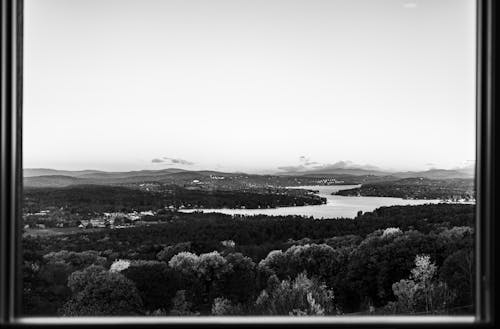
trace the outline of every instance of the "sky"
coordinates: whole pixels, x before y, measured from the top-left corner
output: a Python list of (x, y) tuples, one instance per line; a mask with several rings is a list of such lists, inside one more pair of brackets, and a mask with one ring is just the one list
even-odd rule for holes
[(25, 0), (23, 157), (25, 168), (88, 169), (119, 171), (176, 167), (184, 169), (259, 172), (278, 172), (287, 168), (313, 168), (333, 164), (368, 165), (390, 170), (418, 170), (462, 167), (475, 160), (475, 1), (471, 0)]

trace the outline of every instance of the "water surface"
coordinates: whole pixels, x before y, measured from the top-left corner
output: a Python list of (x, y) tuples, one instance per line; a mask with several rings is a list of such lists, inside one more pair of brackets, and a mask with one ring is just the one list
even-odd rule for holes
[(356, 217), (358, 211), (367, 212), (383, 206), (406, 205), (417, 205), (444, 202), (440, 200), (409, 200), (400, 198), (386, 197), (348, 196), (331, 195), (331, 193), (341, 190), (355, 188), (361, 185), (332, 185), (330, 186), (311, 186), (289, 187), (290, 188), (298, 188), (316, 190), (318, 195), (327, 199), (327, 203), (320, 205), (299, 206), (281, 207), (269, 209), (231, 209), (227, 208), (219, 209), (185, 209), (179, 211), (186, 212), (201, 211), (207, 213), (220, 213), (232, 215), (262, 215), (276, 216), (297, 215), (311, 217), (318, 219), (325, 218), (337, 218), (341, 217), (352, 218)]

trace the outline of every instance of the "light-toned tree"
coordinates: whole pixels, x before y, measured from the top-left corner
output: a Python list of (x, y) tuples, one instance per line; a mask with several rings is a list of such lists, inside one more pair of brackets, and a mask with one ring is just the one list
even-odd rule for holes
[(411, 314), (419, 312), (433, 313), (442, 311), (452, 302), (455, 297), (455, 293), (448, 288), (447, 284), (436, 279), (437, 267), (431, 260), (429, 255), (417, 255), (415, 258), (415, 266), (412, 270), (408, 279), (404, 279), (392, 285), (393, 292), (396, 297), (396, 301), (388, 304), (387, 309), (394, 313)]
[(425, 309), (427, 313), (431, 309), (433, 302), (432, 298), (433, 280), (437, 270), (437, 266), (431, 262), (429, 255), (417, 255), (415, 258), (415, 268), (411, 270), (411, 274), (410, 278), (415, 282), (416, 286), (417, 293), (421, 293), (425, 301)]
[(124, 260), (120, 259), (115, 261), (114, 261), (110, 267), (109, 271), (112, 272), (120, 272), (126, 269), (130, 266), (130, 261), (128, 260)]
[(336, 314), (336, 307), (334, 303), (334, 292), (314, 279), (309, 279), (304, 273), (300, 273), (293, 281), (284, 280), (276, 284), (276, 280), (272, 280), (270, 286), (261, 292), (255, 303), (255, 310), (257, 314), (272, 315), (315, 315)]
[(197, 266), (199, 262), (199, 258), (196, 254), (189, 252), (180, 252), (171, 258), (168, 263), (170, 267), (185, 275), (190, 275), (195, 274)]

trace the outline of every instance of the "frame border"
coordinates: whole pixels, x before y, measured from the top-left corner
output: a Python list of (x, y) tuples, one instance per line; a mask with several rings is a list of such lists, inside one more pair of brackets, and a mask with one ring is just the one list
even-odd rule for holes
[(22, 295), (22, 266), (21, 247), (22, 237), (17, 233), (21, 230), (22, 188), (22, 83), (23, 38), (23, 0), (1, 0), (1, 133), (1, 141), (0, 145), (1, 157), (0, 188), (0, 324), (14, 322), (16, 314), (19, 314), (21, 298), (16, 298)]
[(475, 309), (476, 319), (483, 324), (493, 322), (493, 300), (494, 278), (493, 271), (494, 262), (492, 250), (494, 250), (494, 207), (495, 200), (493, 195), (495, 174), (494, 132), (493, 85), (493, 40), (494, 28), (493, 11), (495, 4), (494, 0), (477, 1), (477, 13), (476, 92), (476, 191), (477, 198), (476, 217), (476, 239), (475, 243), (476, 265), (476, 287)]
[(299, 319), (282, 322), (268, 322), (262, 318), (238, 318), (224, 320), (216, 317), (196, 319), (176, 318), (169, 320), (159, 318), (149, 319), (116, 317), (75, 320), (51, 318), (17, 318), (21, 314), (22, 288), (22, 237), (18, 234), (21, 230), (22, 188), (22, 115), (23, 45), (23, 0), (1, 0), (1, 138), (0, 149), (1, 153), (0, 190), (0, 324), (18, 327), (52, 325), (65, 326), (71, 324), (81, 326), (110, 325), (131, 326), (139, 324), (154, 327), (165, 326), (174, 327), (195, 326), (220, 327), (239, 324), (243, 326), (280, 325), (318, 327), (332, 326), (353, 327), (402, 327), (423, 325), (431, 323), (439, 327), (447, 326), (460, 327), (468, 326), (489, 327), (494, 325), (495, 287), (495, 274), (496, 270), (494, 259), (497, 205), (495, 203), (496, 189), (495, 185), (496, 153), (495, 139), (496, 103), (494, 92), (496, 78), (495, 69), (496, 45), (494, 40), (497, 35), (498, 26), (494, 19), (499, 3), (492, 0), (476, 0), (477, 20), (476, 113), (476, 191), (477, 195), (476, 248), (476, 308), (475, 317), (472, 322), (469, 317), (464, 317), (464, 321), (454, 321), (448, 318), (450, 322), (446, 323), (446, 317), (409, 317), (388, 316), (383, 318), (369, 316), (356, 318), (342, 317), (332, 321), (309, 319), (310, 323)]

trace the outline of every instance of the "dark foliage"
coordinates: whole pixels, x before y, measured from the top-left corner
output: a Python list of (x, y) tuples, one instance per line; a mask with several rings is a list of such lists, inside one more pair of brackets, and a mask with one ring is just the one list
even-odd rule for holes
[(422, 178), (407, 178), (394, 181), (386, 181), (364, 184), (358, 188), (343, 190), (336, 192), (337, 195), (350, 196), (355, 196), (359, 195), (363, 196), (396, 197), (406, 199), (438, 199), (442, 200), (457, 199), (462, 199), (469, 200), (475, 198), (474, 179), (454, 179), (438, 180)]
[[(379, 308), (395, 300), (392, 284), (408, 277), (417, 254), (428, 254), (439, 269), (439, 278), (458, 294), (453, 305), (460, 306), (471, 302), (472, 285), (470, 252), (473, 246), (473, 233), (474, 205), (439, 204), (434, 205), (384, 207), (351, 219), (313, 220), (296, 216), (278, 217), (257, 216), (253, 217), (234, 217), (218, 214), (177, 214), (168, 222), (149, 226), (115, 230), (105, 229), (98, 231), (47, 237), (24, 237), (25, 313), (51, 315), (64, 304), (67, 314), (75, 314), (77, 307), (83, 305), (87, 313), (101, 314), (101, 310), (92, 307), (84, 298), (88, 298), (101, 307), (110, 307), (116, 312), (133, 313), (130, 305), (141, 305), (146, 312), (175, 309), (181, 295), (188, 308), (181, 311), (209, 314), (215, 301), (219, 310), (229, 308), (228, 312), (244, 311), (249, 312), (271, 277), (291, 282), (302, 273), (335, 293), (335, 307), (346, 313), (363, 311), (369, 304)], [(69, 274), (93, 263), (107, 266), (118, 258), (131, 260), (129, 267), (120, 273), (128, 280), (102, 275), (110, 284), (106, 286), (97, 284), (89, 285), (85, 291), (70, 296), (66, 286), (63, 294), (55, 292), (64, 285)], [(119, 287), (131, 303), (115, 306), (110, 299), (100, 304), (96, 296), (110, 292), (110, 285)], [(185, 253), (186, 262), (173, 266), (169, 262), (180, 253)], [(130, 287), (129, 281), (137, 291), (139, 299), (124, 292), (123, 287)], [(234, 240), (234, 245), (221, 243)], [(62, 249), (69, 252), (52, 253)]]
[(178, 273), (172, 270), (166, 263), (157, 261), (135, 261), (126, 269), (120, 272), (126, 277), (135, 283), (144, 304), (144, 307), (149, 310), (164, 309), (168, 309), (172, 306), (171, 301), (179, 287), (180, 278)]
[(90, 185), (79, 185), (61, 188), (29, 188), (24, 191), (25, 212), (35, 212), (50, 207), (63, 207), (74, 213), (83, 213), (161, 209), (167, 206), (193, 208), (271, 208), (294, 205), (299, 206), (310, 204), (321, 204), (327, 201), (323, 198), (300, 190), (284, 191), (280, 193), (268, 193), (264, 190), (252, 191), (194, 190), (176, 186), (172, 186), (165, 191), (153, 192), (118, 186)]

